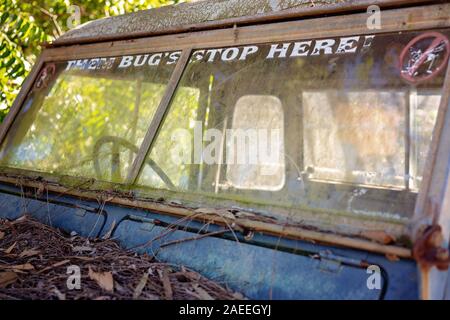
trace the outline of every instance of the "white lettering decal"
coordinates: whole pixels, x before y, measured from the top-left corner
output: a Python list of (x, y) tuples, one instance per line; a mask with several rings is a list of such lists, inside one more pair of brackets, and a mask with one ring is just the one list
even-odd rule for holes
[(239, 53), (239, 49), (237, 48), (228, 48), (224, 50), (221, 57), (222, 59), (222, 61), (229, 61), (234, 60), (238, 57)]
[(281, 48), (277, 47), (280, 45), (276, 44), (271, 45), (271, 46), (267, 59), (272, 59), (274, 58), (276, 53), (277, 53), (280, 55), (277, 57), (281, 58), (285, 58), (288, 50), (291, 44), (292, 43), (284, 43)]
[(134, 56), (123, 56), (119, 65), (118, 68), (126, 68), (132, 65), (133, 57)]
[(244, 47), (241, 55), (239, 59), (240, 60), (246, 60), (247, 56), (248, 56), (257, 52), (258, 51), (258, 47), (256, 46), (248, 46)]
[(70, 62), (69, 60), (67, 66), (65, 70), (69, 70), (76, 64), (76, 60), (71, 60)]
[(365, 49), (371, 46), (373, 40), (375, 36), (376, 35), (367, 35), (369, 36), (365, 36), (365, 39), (363, 45), (363, 49)]
[(352, 53), (356, 52), (357, 48), (357, 45), (360, 38), (359, 36), (354, 36), (356, 37), (345, 37), (340, 39), (340, 42), (338, 47), (336, 51), (336, 53)]
[(324, 54), (328, 55), (333, 53), (333, 49), (332, 48), (335, 43), (335, 40), (331, 39), (325, 39), (323, 40), (316, 40), (315, 46), (313, 52), (312, 51), (311, 55), (320, 55), (320, 54), (323, 49)]
[(88, 64), (89, 60), (90, 59), (85, 59), (83, 60), (77, 60), (76, 63), (75, 68), (80, 69), (85, 69)]
[(167, 63), (168, 65), (173, 64), (177, 62), (181, 55), (181, 52), (177, 51), (179, 52), (174, 52), (169, 55), (169, 61)]
[[(266, 59), (282, 58), (291, 57), (289, 58), (324, 55), (363, 52), (367, 50), (371, 47), (375, 35), (367, 35), (363, 37), (359, 36), (344, 37), (336, 39), (308, 40), (305, 41), (271, 44)], [(258, 52), (261, 48), (253, 44), (248, 46), (225, 48), (218, 48), (194, 51), (189, 62), (205, 61), (206, 62), (213, 62), (219, 59), (224, 62), (237, 60), (244, 61), (250, 56)], [(167, 59), (166, 64), (169, 65), (176, 63), (181, 56), (181, 51), (149, 54), (142, 54), (118, 57), (121, 59), (117, 67), (118, 69), (131, 67), (158, 66), (164, 58)], [(76, 69), (81, 70), (111, 69), (115, 64), (116, 57), (109, 58), (98, 58), (74, 60), (67, 61), (66, 70)]]
[(143, 56), (142, 55), (138, 55), (135, 57), (134, 64), (132, 64), (136, 67), (140, 67), (143, 66), (146, 62), (148, 58), (149, 55), (147, 54)]
[(205, 54), (205, 50), (197, 50), (199, 51), (195, 51), (192, 55), (191, 62), (194, 61), (199, 61), (203, 59)]
[(217, 53), (221, 54), (220, 53), (222, 52), (222, 49), (211, 49), (209, 50), (208, 50), (206, 54), (209, 54), (209, 57), (207, 61), (209, 62), (213, 62)]
[(158, 53), (153, 55), (149, 58), (148, 65), (152, 66), (156, 66), (159, 65), (160, 62), (162, 58), (162, 53)]
[(294, 45), (292, 52), (290, 56), (291, 57), (307, 56), (310, 49), (310, 48), (312, 41), (304, 41), (300, 42), (296, 42)]
[(90, 60), (88, 65), (88, 69), (93, 70), (95, 70), (97, 67), (99, 63), (100, 59), (96, 58), (98, 59), (92, 59)]

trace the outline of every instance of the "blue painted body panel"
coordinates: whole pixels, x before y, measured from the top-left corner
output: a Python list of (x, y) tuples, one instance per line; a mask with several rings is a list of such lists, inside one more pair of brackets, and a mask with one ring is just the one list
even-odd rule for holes
[[(415, 262), (407, 260), (393, 262), (380, 255), (356, 250), (313, 244), (308, 242), (281, 238), (257, 233), (249, 242), (239, 233), (234, 234), (228, 233), (218, 236), (177, 243), (173, 241), (195, 237), (200, 230), (207, 228), (208, 232), (219, 230), (219, 226), (210, 225), (206, 226), (199, 222), (192, 221), (180, 223), (177, 218), (152, 212), (108, 204), (103, 207), (95, 201), (87, 201), (68, 196), (52, 195), (41, 199), (21, 196), (19, 188), (0, 183), (0, 218), (15, 219), (26, 213), (45, 223), (69, 232), (74, 231), (83, 236), (90, 237), (102, 236), (109, 231), (113, 231), (113, 237), (119, 241), (123, 247), (132, 248), (140, 253), (146, 252), (160, 260), (180, 266), (184, 265), (220, 282), (252, 299), (379, 299), (382, 295), (382, 290), (369, 290), (366, 284), (369, 274), (356, 264), (361, 259), (380, 266), (384, 271), (383, 284), (386, 289), (384, 299), (418, 299), (417, 271)], [(312, 259), (313, 255), (325, 251), (339, 257), (345, 258), (356, 263), (344, 263), (338, 259)], [(178, 228), (168, 231), (167, 224), (177, 223)]]

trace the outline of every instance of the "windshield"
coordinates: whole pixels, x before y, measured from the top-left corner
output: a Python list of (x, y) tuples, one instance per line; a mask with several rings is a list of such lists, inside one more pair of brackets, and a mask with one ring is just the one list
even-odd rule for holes
[(13, 167), (52, 173), (78, 176), (116, 182), (123, 182), (142, 141), (156, 109), (163, 95), (169, 78), (175, 64), (167, 54), (136, 55), (132, 58), (126, 57), (101, 58), (76, 60), (46, 65), (1, 149), (1, 163)]
[[(176, 190), (191, 193), (205, 193), (220, 198), (233, 199), (250, 208), (256, 204), (284, 209), (291, 214), (296, 208), (323, 209), (331, 211), (402, 218), (411, 216), (420, 184), (439, 104), (444, 73), (435, 69), (447, 59), (439, 41), (433, 60), (422, 61), (410, 80), (406, 78), (419, 52), (425, 52), (436, 37), (424, 38), (408, 48), (406, 53), (401, 53), (408, 44), (423, 33), (417, 32), (370, 36), (353, 36), (338, 38), (296, 41), (261, 45), (199, 50), (194, 52), (181, 80), (167, 116), (148, 156), (168, 175)], [(149, 167), (144, 166), (137, 184), (167, 189), (167, 184), (158, 179)], [(185, 91), (194, 87), (201, 91)], [(443, 37), (448, 36), (448, 31), (442, 31)]]
[[(358, 35), (222, 48), (207, 48), (193, 52), (151, 145), (134, 186), (150, 194), (156, 189), (173, 191), (183, 199), (187, 194), (200, 206), (233, 206), (295, 216), (303, 210), (405, 219), (412, 215), (425, 164), (439, 105), (448, 55), (448, 29), (434, 32), (408, 32), (374, 35)], [(153, 117), (161, 101), (181, 52), (169, 52), (116, 57), (78, 60), (47, 64), (35, 84), (1, 147), (0, 162), (3, 166), (124, 184)]]

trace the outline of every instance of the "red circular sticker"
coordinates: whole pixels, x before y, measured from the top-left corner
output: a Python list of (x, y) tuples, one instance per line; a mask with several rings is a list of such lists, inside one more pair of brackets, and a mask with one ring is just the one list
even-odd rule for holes
[(46, 88), (48, 85), (49, 80), (52, 78), (55, 73), (56, 69), (56, 65), (54, 63), (50, 63), (45, 66), (39, 75), (35, 85), (36, 90), (37, 89)]
[(402, 78), (411, 83), (416, 84), (431, 79), (440, 73), (446, 67), (450, 52), (450, 41), (446, 36), (438, 32), (427, 32), (416, 37), (409, 42), (401, 52), (399, 61), (400, 67), (400, 73)]

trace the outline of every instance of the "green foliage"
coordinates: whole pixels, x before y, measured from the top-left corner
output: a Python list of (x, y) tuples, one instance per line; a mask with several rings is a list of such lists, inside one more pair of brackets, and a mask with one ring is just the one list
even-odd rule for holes
[(81, 23), (104, 17), (122, 14), (134, 11), (142, 10), (185, 1), (183, 0), (78, 0), (74, 1), (66, 0), (36, 0), (32, 1), (10, 0), (0, 0), (0, 123), (8, 112), (17, 94), (24, 79), (30, 70), (41, 50), (41, 43), (51, 41), (69, 29), (67, 22), (74, 12), (72, 6), (76, 4), (80, 9)]

